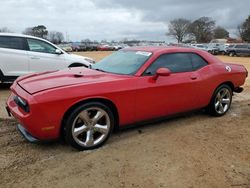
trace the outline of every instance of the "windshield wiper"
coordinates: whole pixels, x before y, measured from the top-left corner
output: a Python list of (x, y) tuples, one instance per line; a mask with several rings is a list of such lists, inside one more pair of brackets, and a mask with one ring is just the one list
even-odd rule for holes
[(95, 68), (93, 69), (101, 72), (107, 72), (103, 70), (98, 68)]

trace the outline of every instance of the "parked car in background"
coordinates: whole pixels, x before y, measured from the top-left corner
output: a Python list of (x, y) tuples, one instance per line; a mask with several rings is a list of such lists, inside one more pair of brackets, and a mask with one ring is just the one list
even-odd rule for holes
[(227, 50), (227, 54), (232, 57), (233, 56), (250, 56), (250, 44), (236, 44), (231, 47), (228, 47)]
[(90, 42), (86, 44), (86, 51), (97, 51), (98, 49), (98, 43), (92, 42)]
[(102, 44), (97, 47), (98, 51), (108, 51), (113, 50), (113, 48), (107, 44)]
[(80, 150), (91, 149), (99, 147), (105, 143), (114, 129), (118, 129), (133, 124), (149, 121), (183, 112), (204, 108), (213, 116), (224, 116), (231, 107), (233, 92), (243, 92), (242, 86), (248, 74), (246, 68), (241, 65), (223, 63), (218, 59), (204, 51), (191, 48), (169, 47), (135, 47), (118, 51), (100, 61), (89, 68), (75, 68), (26, 76), (17, 79), (11, 87), (12, 92), (7, 102), (7, 111), (15, 117), (19, 123), (18, 128), (25, 138), (32, 142), (40, 140), (45, 141), (62, 137), (72, 146)]
[(206, 51), (214, 55), (217, 55), (219, 53), (219, 49), (217, 47), (211, 46), (207, 44), (194, 44), (196, 45), (192, 45), (192, 47), (198, 49)]
[(83, 66), (87, 67), (95, 61), (91, 58), (69, 54), (57, 46), (53, 44), (46, 40), (39, 38), (20, 34), (16, 34), (0, 33), (0, 81), (2, 82), (13, 81), (19, 76), (36, 72), (48, 71), (52, 71), (62, 69), (69, 67)]
[(225, 49), (225, 55), (229, 55), (229, 51), (234, 48), (235, 44), (232, 44), (228, 45)]
[(113, 46), (114, 50), (117, 50), (115, 51), (122, 49), (122, 46), (120, 45), (115, 45)]
[(72, 43), (71, 45), (72, 51), (76, 52), (81, 51), (81, 49), (78, 43)]
[(59, 44), (58, 47), (59, 47), (65, 51), (66, 52), (72, 52), (73, 50), (70, 44)]

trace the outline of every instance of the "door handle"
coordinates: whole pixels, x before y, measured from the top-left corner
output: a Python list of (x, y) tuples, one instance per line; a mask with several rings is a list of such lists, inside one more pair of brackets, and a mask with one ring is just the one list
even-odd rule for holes
[(39, 57), (31, 56), (31, 59), (41, 59)]

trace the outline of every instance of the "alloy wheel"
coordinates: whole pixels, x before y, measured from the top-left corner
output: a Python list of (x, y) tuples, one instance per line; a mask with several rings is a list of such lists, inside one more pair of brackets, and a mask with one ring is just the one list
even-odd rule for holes
[(222, 88), (222, 89), (218, 91), (217, 95), (216, 95), (214, 104), (216, 112), (219, 114), (224, 114), (229, 109), (231, 102), (231, 92), (226, 88)]
[(86, 109), (85, 109), (79, 113), (76, 117), (73, 122), (72, 129), (72, 135), (75, 142), (84, 147), (92, 147), (97, 145), (103, 142), (109, 134), (111, 126), (111, 121), (109, 116), (107, 112), (104, 110), (100, 108), (96, 107), (90, 107)]

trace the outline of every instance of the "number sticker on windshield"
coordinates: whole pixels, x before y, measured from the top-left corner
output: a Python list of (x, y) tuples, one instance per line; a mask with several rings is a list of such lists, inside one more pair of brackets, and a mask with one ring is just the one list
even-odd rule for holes
[(153, 53), (150, 52), (138, 51), (137, 51), (136, 54), (145, 56), (149, 56)]

